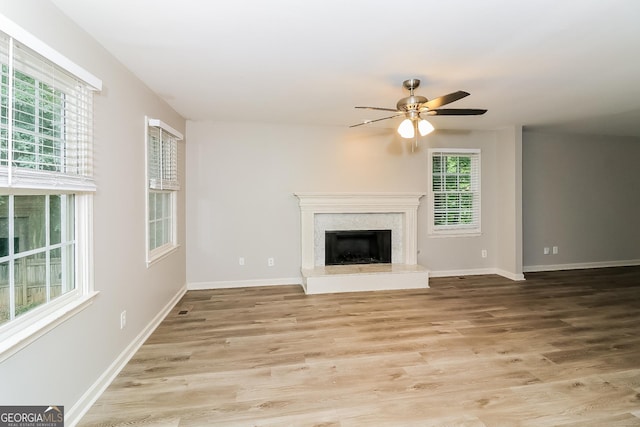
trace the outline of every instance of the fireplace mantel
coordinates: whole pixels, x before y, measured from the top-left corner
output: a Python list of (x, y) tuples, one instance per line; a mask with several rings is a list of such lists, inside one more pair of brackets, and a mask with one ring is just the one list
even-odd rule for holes
[(411, 209), (416, 210), (420, 203), (420, 199), (426, 193), (408, 193), (294, 193), (295, 196), (299, 198), (301, 209), (315, 212), (334, 213), (360, 213), (391, 212), (404, 212)]
[[(414, 287), (427, 287), (428, 274), (425, 269), (417, 264), (417, 211), (424, 193), (307, 193), (293, 193), (299, 200), (301, 215), (301, 268), (303, 275), (305, 291), (311, 293), (335, 292), (361, 290), (394, 289)], [(400, 245), (401, 262), (385, 267), (388, 271), (381, 271), (379, 266), (368, 266), (358, 267), (358, 277), (352, 274), (354, 267), (339, 266), (335, 268), (326, 268), (317, 261), (316, 250), (316, 238), (324, 232), (316, 225), (316, 216), (323, 214), (365, 214), (364, 217), (372, 215), (379, 218), (378, 214), (390, 214), (401, 217), (401, 227), (399, 235), (403, 236)], [(347, 288), (348, 284), (356, 284), (356, 288)]]
[(302, 269), (310, 269), (315, 267), (314, 240), (314, 215), (321, 213), (398, 213), (403, 214), (404, 232), (403, 242), (404, 264), (413, 265), (417, 263), (417, 210), (424, 193), (305, 193), (294, 193), (298, 198), (301, 211), (301, 229)]

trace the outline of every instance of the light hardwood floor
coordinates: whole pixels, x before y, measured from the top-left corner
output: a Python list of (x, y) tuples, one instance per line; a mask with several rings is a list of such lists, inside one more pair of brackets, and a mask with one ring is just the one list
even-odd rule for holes
[(81, 421), (80, 426), (244, 426), (261, 425), (338, 426), (640, 426), (640, 267), (527, 274), (525, 282), (514, 282), (494, 275), (430, 279), (431, 289), (305, 296), (299, 286), (189, 291)]

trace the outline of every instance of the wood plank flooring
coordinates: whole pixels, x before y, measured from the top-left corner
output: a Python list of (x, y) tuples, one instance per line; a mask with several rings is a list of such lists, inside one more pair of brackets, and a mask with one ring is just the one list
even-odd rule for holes
[(189, 291), (81, 421), (80, 426), (563, 426), (640, 426), (640, 267), (527, 274), (525, 282), (515, 282), (496, 276), (476, 276), (430, 279), (430, 289), (305, 296), (299, 286)]

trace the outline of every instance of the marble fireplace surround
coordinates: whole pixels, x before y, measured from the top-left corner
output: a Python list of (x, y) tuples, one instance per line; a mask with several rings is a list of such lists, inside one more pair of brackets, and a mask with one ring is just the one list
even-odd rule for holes
[(391, 263), (404, 263), (404, 249), (403, 244), (404, 226), (403, 214), (399, 213), (316, 213), (314, 216), (314, 266), (325, 266), (326, 232), (330, 231), (383, 230), (391, 230)]
[[(306, 293), (320, 293), (428, 287), (428, 273), (425, 268), (417, 264), (417, 210), (424, 193), (294, 193), (299, 200), (301, 215), (301, 270), (303, 278), (303, 286)], [(324, 266), (324, 231), (329, 230), (347, 230), (384, 229), (392, 229), (392, 263), (354, 266)]]

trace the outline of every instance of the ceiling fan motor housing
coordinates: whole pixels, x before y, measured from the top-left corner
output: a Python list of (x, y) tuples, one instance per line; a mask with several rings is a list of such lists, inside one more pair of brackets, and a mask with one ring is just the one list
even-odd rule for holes
[(400, 99), (397, 104), (397, 110), (405, 112), (414, 111), (419, 111), (422, 105), (429, 100), (425, 97), (417, 95), (411, 95), (411, 96)]

